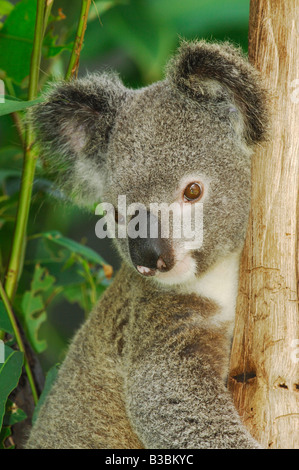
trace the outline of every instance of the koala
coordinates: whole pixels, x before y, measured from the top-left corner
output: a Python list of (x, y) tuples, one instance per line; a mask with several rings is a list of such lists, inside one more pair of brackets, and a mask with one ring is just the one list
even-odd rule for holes
[[(83, 207), (106, 200), (114, 209), (115, 225), (125, 230), (138, 213), (138, 209), (127, 216), (117, 209), (119, 195), (126, 196), (126, 204), (141, 204), (144, 218), (158, 227), (158, 236), (131, 236), (115, 237), (113, 241), (122, 259), (122, 266), (86, 321), (75, 335), (53, 387), (42, 406), (25, 448), (180, 449), (260, 448), (242, 423), (226, 386), (238, 283), (239, 260), (244, 241), (250, 205), (251, 158), (256, 146), (265, 139), (267, 124), (267, 95), (258, 73), (248, 62), (240, 50), (229, 43), (210, 43), (202, 41), (183, 42), (167, 65), (164, 79), (138, 90), (126, 88), (116, 73), (89, 74), (85, 78), (54, 84), (43, 102), (34, 108), (31, 117), (43, 155), (57, 175), (57, 183), (67, 196)], [(168, 207), (175, 202), (177, 212), (182, 214), (202, 208), (203, 219), (198, 244), (190, 244), (186, 238), (174, 236), (173, 228), (167, 238), (163, 236), (163, 211), (152, 213), (151, 206), (161, 202)]]

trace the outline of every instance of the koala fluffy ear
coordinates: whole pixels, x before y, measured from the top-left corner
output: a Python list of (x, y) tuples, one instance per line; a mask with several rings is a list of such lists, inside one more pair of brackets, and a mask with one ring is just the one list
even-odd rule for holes
[(265, 137), (268, 120), (266, 91), (263, 87), (259, 74), (250, 64), (240, 49), (233, 46), (228, 42), (216, 44), (211, 44), (204, 41), (187, 42), (183, 41), (176, 56), (169, 63), (167, 69), (168, 79), (181, 91), (193, 99), (201, 102), (205, 100), (228, 101), (239, 110), (243, 119), (243, 135), (249, 145), (262, 141)]
[(128, 91), (115, 74), (90, 74), (86, 78), (65, 82), (60, 82), (53, 85), (47, 94), (44, 102), (32, 108), (29, 118), (33, 124), (41, 151), (42, 156), (48, 166), (56, 175), (57, 183), (66, 195), (70, 194), (72, 199), (80, 205), (87, 205), (93, 202), (99, 202), (99, 198), (102, 192), (105, 155), (108, 145), (110, 132), (113, 128), (116, 116), (125, 98)]

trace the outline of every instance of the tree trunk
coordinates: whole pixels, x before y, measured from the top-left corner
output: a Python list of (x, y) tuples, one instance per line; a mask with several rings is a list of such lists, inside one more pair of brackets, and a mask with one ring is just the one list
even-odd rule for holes
[(258, 441), (266, 448), (299, 448), (299, 374), (298, 287), (298, 225), (299, 128), (299, 0), (250, 0), (249, 59), (260, 71), (267, 87), (272, 93), (273, 120), (269, 140), (254, 156), (252, 166), (252, 204), (247, 236), (240, 269), (240, 281), (235, 332), (231, 358), (231, 368), (229, 380), (229, 387), (233, 393), (235, 403), (246, 425)]

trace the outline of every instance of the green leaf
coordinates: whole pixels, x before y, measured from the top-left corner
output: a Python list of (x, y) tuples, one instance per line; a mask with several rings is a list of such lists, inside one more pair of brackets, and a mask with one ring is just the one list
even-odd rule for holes
[(5, 409), (5, 414), (3, 420), (3, 425), (6, 426), (10, 426), (22, 421), (26, 419), (27, 418), (27, 414), (14, 403), (10, 400), (8, 398)]
[(35, 26), (36, 10), (36, 0), (23, 0), (18, 2), (7, 18), (0, 32), (0, 59), (1, 69), (5, 71), (7, 77), (12, 79), (16, 84), (20, 84), (25, 77), (29, 75), (31, 55), (32, 51)]
[(45, 58), (50, 58), (56, 56), (65, 50), (72, 51), (73, 47), (73, 43), (68, 43), (70, 44), (61, 45), (57, 45), (49, 46), (44, 54)]
[(22, 301), (21, 306), (24, 319), (26, 322), (26, 329), (28, 333), (30, 341), (36, 352), (39, 353), (43, 351), (48, 347), (46, 341), (38, 339), (38, 332), (41, 324), (45, 322), (47, 317), (46, 313), (44, 310), (44, 305), (43, 300), (41, 296), (35, 296), (34, 292), (28, 291), (24, 294)]
[(24, 357), (22, 352), (13, 350), (5, 345), (5, 362), (0, 365), (0, 426), (1, 428), (5, 410), (5, 406), (9, 395), (16, 387), (18, 383), (19, 379), (21, 375)]
[[(13, 98), (9, 96), (9, 97), (5, 96), (5, 101), (3, 102), (2, 103), (0, 98), (0, 116), (23, 110), (30, 107), (35, 105), (43, 101), (45, 99), (42, 97), (40, 97), (34, 100), (28, 101), (18, 100)], [(0, 40), (0, 44), (1, 46), (1, 42)]]
[(52, 387), (54, 382), (55, 382), (59, 369), (59, 364), (57, 364), (52, 367), (51, 367), (46, 376), (45, 385), (43, 391), (35, 408), (34, 411), (32, 419), (32, 424), (34, 424), (37, 418), (40, 411), (40, 409), (44, 402)]
[(0, 432), (0, 448), (1, 450), (6, 449), (13, 449), (16, 447), (14, 446), (8, 446), (4, 445), (6, 444), (5, 442), (11, 435), (11, 428), (9, 427), (3, 427)]
[(67, 44), (57, 44), (59, 37), (60, 36), (56, 35), (54, 37), (52, 28), (51, 28), (46, 35), (43, 42), (43, 56), (46, 58), (50, 58), (55, 56), (62, 52), (63, 50), (67, 50), (72, 51), (73, 47), (73, 42), (71, 42)]
[(81, 289), (81, 285), (79, 285), (73, 284), (75, 285), (70, 285), (65, 287), (63, 291), (63, 294), (64, 298), (68, 300), (68, 302), (73, 303), (78, 303), (83, 309), (84, 307), (82, 303), (83, 301)]
[(34, 350), (38, 353), (43, 352), (47, 347), (47, 341), (39, 339), (39, 331), (41, 324), (45, 322), (47, 318), (47, 314), (45, 308), (45, 303), (42, 294), (43, 292), (48, 297), (52, 290), (56, 279), (48, 273), (47, 269), (44, 268), (37, 264), (35, 268), (30, 291), (26, 291), (20, 299), (16, 300), (17, 307), (22, 319), (27, 336)]
[(31, 284), (31, 289), (36, 292), (44, 291), (45, 292), (49, 290), (53, 285), (55, 281), (54, 277), (49, 275), (46, 269), (41, 267), (42, 266), (37, 265), (36, 268), (35, 272), (34, 277)]
[(13, 329), (4, 305), (2, 300), (0, 300), (0, 330), (2, 330), (10, 334), (14, 334)]
[(103, 258), (100, 255), (90, 248), (85, 246), (70, 239), (61, 235), (58, 231), (51, 231), (47, 232), (44, 232), (39, 235), (63, 247), (68, 249), (72, 253), (74, 253), (82, 256), (88, 260), (94, 263), (102, 265), (106, 265), (107, 264)]

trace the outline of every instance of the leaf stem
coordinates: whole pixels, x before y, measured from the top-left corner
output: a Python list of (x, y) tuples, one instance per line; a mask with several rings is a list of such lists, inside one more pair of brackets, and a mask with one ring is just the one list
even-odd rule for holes
[(0, 280), (0, 296), (2, 300), (10, 320), (19, 349), (24, 355), (24, 365), (30, 386), (32, 392), (33, 398), (35, 405), (38, 401), (38, 395), (36, 387), (31, 369), (29, 364), (24, 345), (18, 326), (16, 320), (15, 316), (4, 288), (2, 283)]
[(86, 30), (89, 8), (90, 10), (91, 0), (82, 0), (80, 16), (73, 48), (67, 70), (65, 77), (67, 81), (73, 78), (73, 77), (77, 78), (79, 63), (80, 55), (83, 44), (85, 31)]
[(41, 53), (44, 29), (44, 16), (46, 5), (46, 0), (38, 0), (37, 3), (37, 8), (34, 39), (32, 55), (31, 54), (30, 76), (29, 81), (28, 96), (28, 100), (32, 100), (36, 98), (38, 89), (38, 82), (40, 69)]
[(54, 1), (55, 0), (46, 0), (46, 2), (44, 14), (44, 20), (43, 37), (45, 34), (49, 18)]
[[(10, 258), (7, 271), (5, 289), (7, 296), (10, 301), (13, 299), (21, 271), (21, 266), (25, 248), (25, 242), (29, 212), (37, 156), (32, 150), (33, 139), (34, 139), (32, 126), (30, 123), (26, 126), (25, 135), (25, 139), (24, 160), (19, 202)], [(37, 0), (37, 7), (35, 29), (33, 48), (31, 59), (28, 95), (28, 100), (32, 100), (37, 97), (42, 44), (44, 28), (44, 15), (46, 4), (46, 0)]]

